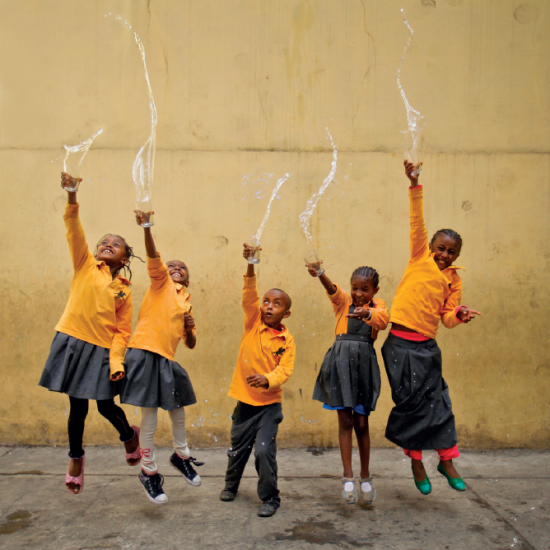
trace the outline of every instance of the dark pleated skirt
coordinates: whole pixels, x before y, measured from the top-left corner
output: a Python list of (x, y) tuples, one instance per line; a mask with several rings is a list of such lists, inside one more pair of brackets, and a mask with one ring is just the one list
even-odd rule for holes
[(121, 402), (141, 407), (160, 408), (170, 411), (196, 403), (196, 397), (188, 374), (178, 363), (171, 361), (156, 353), (131, 347), (127, 352), (124, 363), (126, 367), (126, 381), (120, 398)]
[(113, 398), (120, 392), (120, 382), (110, 382), (109, 349), (88, 343), (58, 331), (52, 343), (49, 355), (40, 380), (38, 384), (52, 391), (61, 392), (73, 397), (83, 399), (104, 400)]
[(457, 435), (448, 386), (442, 376), (442, 362), (441, 353), (436, 341), (432, 339), (422, 342), (409, 341), (390, 334), (381, 349), (395, 405), (390, 414), (386, 430), (386, 438), (400, 447), (411, 450), (440, 449), (450, 448), (457, 444)]
[(314, 389), (312, 398), (333, 407), (346, 407), (353, 408), (360, 404), (364, 406), (367, 413), (375, 410), (381, 387), (380, 372), (375, 350), (370, 343), (356, 340), (337, 340), (325, 355)]

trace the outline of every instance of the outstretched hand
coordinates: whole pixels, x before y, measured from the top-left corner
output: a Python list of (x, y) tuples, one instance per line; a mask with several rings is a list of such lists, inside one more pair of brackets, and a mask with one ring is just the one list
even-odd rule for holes
[(61, 176), (61, 186), (64, 190), (67, 188), (76, 188), (81, 181), (82, 183), (82, 178), (74, 178), (68, 174), (62, 171)]
[[(418, 184), (419, 174), (413, 175), (412, 172), (418, 167), (408, 160), (405, 160), (404, 163), (405, 169), (405, 173), (411, 183), (411, 187), (415, 188)], [(418, 166), (420, 166), (424, 163), (420, 162)]]
[(257, 248), (248, 244), (249, 243), (244, 243), (243, 246), (243, 257), (248, 261), (250, 257), (252, 257), (256, 249), (262, 250), (261, 248)]
[(320, 269), (320, 265), (323, 263), (322, 259), (321, 261), (313, 263), (306, 263), (305, 265), (308, 270), (309, 274), (314, 278), (319, 276), (318, 274)]
[(347, 318), (365, 319), (370, 320), (372, 316), (372, 312), (370, 308), (366, 307), (355, 307), (354, 311), (353, 312), (346, 315)]
[(471, 321), (475, 318), (475, 314), (476, 315), (482, 316), (480, 312), (469, 308), (465, 306), (462, 306), (459, 311), (458, 310), (457, 316), (462, 322), (467, 323)]

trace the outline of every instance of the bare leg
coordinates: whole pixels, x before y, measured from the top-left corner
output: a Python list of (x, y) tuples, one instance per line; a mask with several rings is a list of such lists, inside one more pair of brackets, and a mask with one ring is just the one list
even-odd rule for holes
[(358, 414), (354, 414), (353, 417), (355, 433), (358, 441), (359, 452), (361, 464), (361, 472), (360, 477), (363, 479), (370, 477), (369, 465), (370, 457), (370, 445), (369, 422), (368, 416)]
[(415, 479), (419, 482), (423, 481), (426, 477), (427, 476), (422, 460), (411, 459), (413, 474)]
[(450, 477), (456, 479), (460, 478), (460, 476), (453, 465), (452, 460), (441, 460), (440, 463)]
[(339, 441), (341, 454), (344, 470), (343, 477), (349, 478), (353, 478), (352, 463), (352, 445), (353, 423), (353, 412), (346, 410), (338, 410), (339, 430)]

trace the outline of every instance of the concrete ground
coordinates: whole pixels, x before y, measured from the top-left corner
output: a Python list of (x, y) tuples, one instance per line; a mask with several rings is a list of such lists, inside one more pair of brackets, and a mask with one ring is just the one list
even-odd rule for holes
[(425, 465), (433, 484), (433, 494), (424, 497), (414, 487), (408, 462), (397, 449), (374, 449), (371, 461), (378, 496), (373, 506), (345, 505), (340, 498), (341, 463), (338, 449), (280, 449), (278, 455), (282, 506), (273, 518), (258, 518), (255, 471), (251, 459), (236, 500), (228, 504), (219, 500), (226, 462), (225, 449), (196, 449), (192, 454), (207, 463), (199, 471), (204, 481), (200, 488), (191, 487), (167, 464), (170, 450), (161, 448), (157, 454), (169, 503), (159, 507), (147, 499), (137, 478), (138, 468), (126, 467), (122, 448), (88, 448), (84, 491), (79, 496), (71, 495), (64, 486), (64, 476), (68, 461), (65, 448), (0, 447), (0, 548), (12, 550), (189, 549), (321, 549), (486, 550), (550, 549), (550, 452), (530, 451), (464, 452), (456, 463), (469, 488), (465, 493), (454, 492), (436, 471), (437, 454), (426, 452)]

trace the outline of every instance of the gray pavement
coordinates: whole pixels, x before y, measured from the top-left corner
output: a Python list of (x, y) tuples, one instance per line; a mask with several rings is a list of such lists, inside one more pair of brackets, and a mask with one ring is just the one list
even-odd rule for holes
[(372, 506), (345, 505), (340, 498), (341, 463), (338, 449), (279, 449), (278, 457), (282, 506), (273, 518), (257, 518), (256, 476), (251, 458), (236, 501), (229, 503), (219, 501), (226, 462), (225, 449), (195, 449), (192, 454), (207, 463), (199, 471), (204, 482), (200, 488), (191, 487), (168, 465), (169, 449), (160, 449), (157, 454), (169, 502), (161, 507), (148, 501), (137, 478), (138, 468), (126, 467), (122, 448), (104, 447), (88, 448), (84, 491), (78, 496), (71, 495), (64, 486), (68, 449), (47, 447), (0, 447), (0, 548), (12, 550), (187, 549), (321, 549), (476, 550), (505, 550), (550, 549), (550, 451), (465, 451), (456, 463), (468, 486), (466, 493), (454, 492), (436, 471), (437, 454), (426, 453), (425, 464), (433, 486), (432, 495), (422, 496), (414, 487), (409, 464), (398, 449), (373, 449), (371, 463), (378, 497)]

